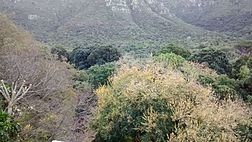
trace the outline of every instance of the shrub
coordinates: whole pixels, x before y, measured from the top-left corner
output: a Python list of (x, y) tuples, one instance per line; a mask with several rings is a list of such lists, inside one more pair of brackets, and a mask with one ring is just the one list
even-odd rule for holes
[(252, 69), (252, 57), (248, 56), (242, 56), (233, 64), (232, 77), (239, 80), (239, 90), (242, 94), (242, 96), (244, 99), (245, 100), (251, 103), (252, 103)]
[(209, 67), (217, 71), (218, 73), (223, 74), (230, 74), (231, 72), (231, 64), (230, 64), (227, 56), (226, 53), (220, 50), (210, 49), (203, 49), (198, 53), (194, 54), (191, 58), (192, 61), (195, 61), (201, 63), (207, 63)]
[(98, 47), (78, 48), (74, 49), (70, 55), (70, 62), (80, 69), (87, 69), (92, 66), (97, 64), (100, 65), (110, 62), (116, 61), (119, 60), (120, 56), (121, 56), (117, 49), (112, 47), (113, 46), (100, 46), (102, 47)]
[(74, 78), (75, 82), (74, 88), (78, 88), (82, 86), (82, 85), (86, 85), (88, 84), (96, 88), (103, 85), (107, 85), (109, 80), (109, 78), (114, 72), (116, 68), (116, 67), (115, 63), (105, 63), (107, 64), (99, 65), (95, 65), (91, 67), (87, 70), (81, 70), (78, 75)]
[(251, 117), (250, 121), (243, 123), (239, 124), (236, 129), (235, 129), (237, 133), (241, 136), (240, 141), (243, 142), (248, 142), (252, 141), (252, 119)]
[(236, 78), (237, 79), (247, 79), (249, 76), (252, 69), (252, 57), (248, 56), (243, 56), (239, 58), (233, 65), (232, 73), (232, 77)]
[(15, 142), (16, 138), (17, 139), (20, 128), (19, 129), (19, 124), (13, 120), (13, 118), (7, 113), (1, 110), (0, 111), (0, 141), (3, 142)]
[(154, 57), (155, 59), (156, 60), (164, 63), (171, 67), (176, 68), (182, 65), (186, 60), (182, 57), (173, 53), (167, 53), (165, 54), (161, 54), (157, 56)]
[(198, 80), (201, 84), (207, 86), (211, 86), (213, 89), (218, 99), (222, 100), (225, 99), (225, 100), (230, 98), (233, 99), (237, 99), (239, 94), (237, 91), (238, 83), (235, 79), (232, 79), (230, 78), (226, 75), (221, 75), (214, 77), (207, 76), (201, 75)]
[(212, 95), (210, 90), (199, 85), (193, 80), (189, 81), (184, 79), (183, 74), (162, 67), (153, 63), (142, 67), (135, 65), (134, 66), (122, 65), (116, 74), (112, 79), (111, 84), (107, 86), (103, 86), (97, 89), (98, 101), (98, 110), (91, 127), (97, 131), (97, 141), (145, 141), (154, 141), (158, 142), (171, 141), (238, 141), (239, 139), (233, 130), (237, 126), (240, 121), (248, 119), (249, 115), (239, 102), (235, 103), (230, 101), (224, 101), (220, 104), (215, 104), (216, 101)]
[(106, 85), (108, 81), (108, 78), (112, 75), (115, 70), (116, 69), (115, 64), (111, 63), (106, 63), (108, 64), (101, 65), (97, 65), (90, 67), (87, 71), (88, 78), (88, 82), (94, 86), (95, 88), (101, 85)]
[(172, 53), (176, 54), (180, 56), (181, 56), (186, 59), (190, 57), (191, 55), (190, 51), (188, 49), (180, 47), (180, 46), (174, 44), (170, 44), (164, 47), (158, 52), (154, 55), (157, 56), (161, 54)]
[(61, 61), (68, 61), (69, 57), (69, 54), (65, 48), (61, 45), (57, 45), (51, 49), (51, 53), (57, 55), (57, 59)]
[(244, 96), (243, 96), (245, 100), (246, 100), (251, 103), (252, 103), (252, 75), (250, 75), (250, 77), (240, 84), (242, 90), (243, 89), (245, 91)]
[(237, 84), (236, 80), (232, 79), (231, 80), (228, 76), (224, 75), (221, 75), (216, 78), (216, 81), (212, 86), (215, 91), (215, 92), (221, 100), (222, 99), (226, 99), (230, 97), (232, 98), (236, 98), (239, 96), (237, 96), (238, 94), (236, 90), (237, 86)]
[(252, 41), (250, 40), (245, 40), (241, 41), (234, 47), (239, 50), (241, 54), (252, 55)]

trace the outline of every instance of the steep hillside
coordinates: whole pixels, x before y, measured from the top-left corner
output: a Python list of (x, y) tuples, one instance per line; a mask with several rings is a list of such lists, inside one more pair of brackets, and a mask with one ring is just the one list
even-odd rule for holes
[(73, 42), (79, 40), (87, 42), (101, 41), (112, 42), (117, 41), (148, 40), (162, 41), (191, 39), (190, 40), (204, 41), (208, 38), (213, 38), (220, 37), (220, 35), (216, 36), (216, 32), (219, 32), (237, 37), (252, 39), (252, 1), (250, 0), (189, 0), (101, 0), (0, 0), (0, 11), (7, 13), (19, 24), (23, 26), (28, 30), (33, 32), (37, 38), (46, 41), (52, 40)]
[(7, 14), (11, 12), (11, 16), (18, 24), (22, 25), (27, 29), (31, 31), (40, 39), (47, 41), (50, 39), (54, 39), (64, 41), (74, 41), (78, 40), (87, 41), (105, 41), (109, 42), (118, 41), (145, 40), (170, 40), (189, 39), (196, 40), (203, 39), (208, 36), (212, 36), (216, 37), (216, 35), (200, 28), (191, 25), (186, 23), (171, 12), (169, 8), (165, 6), (162, 0), (157, 1), (149, 0), (81, 0), (63, 0), (59, 1), (51, 0), (8, 0), (10, 1), (0, 0), (1, 5), (0, 6), (1, 11), (5, 11)]
[(186, 22), (193, 25), (198, 26), (211, 31), (224, 32), (234, 36), (243, 37), (250, 39), (252, 38), (252, 1), (250, 0), (194, 0), (173, 0), (171, 5), (171, 1), (165, 3), (168, 8), (169, 6), (171, 10), (174, 14)]

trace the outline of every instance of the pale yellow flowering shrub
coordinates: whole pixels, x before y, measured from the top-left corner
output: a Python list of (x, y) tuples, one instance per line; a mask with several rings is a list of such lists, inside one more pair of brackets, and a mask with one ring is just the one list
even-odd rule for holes
[(182, 142), (186, 141), (190, 142), (219, 141), (239, 141), (239, 137), (234, 130), (238, 124), (248, 120), (250, 116), (249, 108), (239, 101), (226, 101), (220, 102), (213, 96), (211, 88), (207, 88), (198, 84), (194, 78), (186, 79), (185, 75), (178, 71), (173, 70), (153, 62), (144, 66), (123, 64), (111, 80), (111, 84), (107, 86), (103, 86), (97, 89), (98, 101), (98, 105), (97, 114), (92, 124), (93, 128), (98, 132), (97, 136), (100, 140), (113, 141), (141, 141), (145, 142), (152, 141), (158, 141)]

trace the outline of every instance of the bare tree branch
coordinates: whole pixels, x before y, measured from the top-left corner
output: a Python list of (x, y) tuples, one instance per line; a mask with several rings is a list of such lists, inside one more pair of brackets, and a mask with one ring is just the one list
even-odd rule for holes
[(14, 113), (12, 111), (14, 105), (20, 100), (24, 98), (28, 91), (31, 87), (32, 86), (31, 83), (28, 87), (26, 86), (25, 85), (25, 81), (22, 83), (17, 93), (17, 88), (18, 84), (16, 83), (12, 83), (12, 87), (9, 89), (8, 90), (5, 83), (2, 79), (1, 82), (1, 86), (0, 91), (3, 96), (4, 96), (8, 103), (8, 107), (7, 107), (9, 115), (10, 114)]

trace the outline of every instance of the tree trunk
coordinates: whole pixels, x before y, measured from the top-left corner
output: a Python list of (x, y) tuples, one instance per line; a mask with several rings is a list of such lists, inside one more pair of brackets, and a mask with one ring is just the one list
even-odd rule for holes
[(7, 108), (7, 111), (9, 115), (12, 115), (13, 111), (12, 106), (10, 103)]

